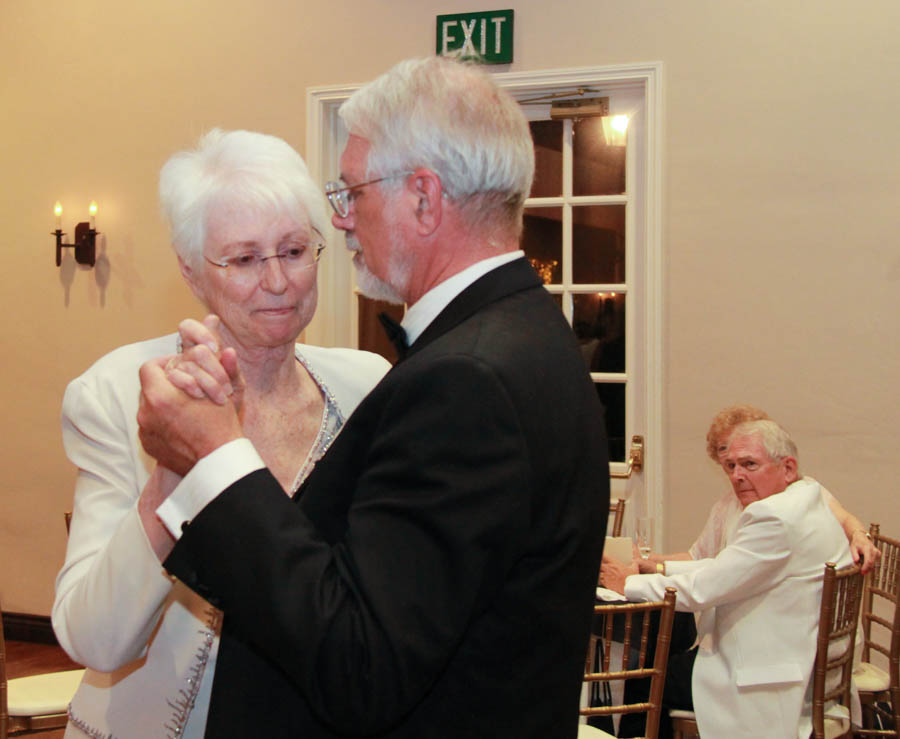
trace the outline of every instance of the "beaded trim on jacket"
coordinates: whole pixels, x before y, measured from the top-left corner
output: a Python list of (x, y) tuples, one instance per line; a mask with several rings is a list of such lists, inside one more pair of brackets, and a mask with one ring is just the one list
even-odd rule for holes
[(99, 730), (92, 727), (85, 722), (81, 720), (73, 714), (71, 704), (67, 710), (69, 724), (75, 727), (85, 734), (93, 739), (118, 739), (112, 734), (103, 733)]
[(174, 711), (169, 723), (163, 725), (167, 733), (165, 739), (177, 739), (181, 737), (188, 718), (195, 704), (196, 699), (212, 648), (221, 628), (222, 612), (210, 605), (206, 612), (207, 628), (199, 632), (203, 638), (202, 644), (198, 647), (194, 662), (186, 679), (187, 688), (181, 688), (177, 699), (173, 701), (169, 699), (168, 704)]

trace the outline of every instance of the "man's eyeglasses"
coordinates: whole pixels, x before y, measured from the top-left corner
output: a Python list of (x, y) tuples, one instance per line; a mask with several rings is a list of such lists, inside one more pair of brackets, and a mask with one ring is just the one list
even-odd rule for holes
[(207, 261), (214, 266), (227, 269), (233, 277), (245, 280), (258, 280), (263, 273), (266, 263), (272, 259), (277, 259), (282, 269), (286, 275), (292, 275), (313, 267), (319, 260), (321, 253), (325, 249), (325, 244), (320, 242), (309, 244), (300, 244), (283, 247), (276, 254), (265, 256), (252, 251), (248, 251), (233, 256), (225, 257), (214, 260), (204, 256)]
[(400, 172), (353, 185), (348, 185), (342, 180), (330, 181), (325, 184), (325, 192), (329, 202), (338, 216), (345, 219), (349, 215), (350, 209), (350, 205), (356, 196), (355, 191), (369, 185), (378, 183), (385, 180), (409, 175), (413, 172)]

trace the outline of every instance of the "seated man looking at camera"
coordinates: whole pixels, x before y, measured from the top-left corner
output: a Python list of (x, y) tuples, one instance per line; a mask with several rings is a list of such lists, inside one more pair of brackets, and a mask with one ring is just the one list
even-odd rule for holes
[[(666, 706), (694, 708), (701, 736), (756, 739), (760, 737), (807, 738), (811, 731), (811, 677), (815, 653), (824, 564), (830, 560), (842, 566), (852, 563), (846, 537), (822, 498), (819, 483), (800, 477), (796, 446), (787, 433), (771, 419), (740, 424), (732, 434), (722, 462), (735, 493), (744, 508), (731, 541), (715, 558), (665, 563), (658, 574), (638, 575), (635, 563), (627, 565), (605, 557), (602, 574), (604, 585), (633, 601), (662, 600), (666, 586), (677, 588), (677, 610), (699, 612), (699, 648), (690, 653), (691, 659), (670, 664), (664, 699)], [(678, 699), (680, 685), (690, 700)]]
[[(655, 573), (657, 563), (678, 560), (713, 558), (728, 544), (744, 507), (730, 490), (716, 501), (701, 532), (688, 551), (663, 554), (651, 552), (647, 558), (637, 561), (642, 574)], [(723, 456), (733, 429), (744, 422), (771, 419), (764, 410), (750, 405), (739, 404), (723, 408), (713, 418), (706, 436), (706, 451), (708, 456), (728, 474), (723, 465)], [(868, 529), (862, 522), (842, 505), (824, 486), (820, 485), (822, 495), (831, 511), (842, 527), (848, 540), (852, 558), (861, 564), (863, 574), (870, 570), (880, 557), (880, 553), (868, 537)], [(817, 482), (810, 477), (809, 482)]]

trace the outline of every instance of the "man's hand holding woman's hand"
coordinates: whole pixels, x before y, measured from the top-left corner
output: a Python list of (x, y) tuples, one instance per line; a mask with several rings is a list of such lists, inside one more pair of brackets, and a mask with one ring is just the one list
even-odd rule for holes
[(184, 321), (179, 329), (185, 351), (173, 358), (165, 357), (145, 363), (140, 370), (142, 391), (138, 413), (139, 437), (146, 452), (165, 467), (184, 476), (198, 460), (226, 443), (243, 435), (238, 411), (244, 384), (238, 368), (236, 352), (229, 347), (217, 353), (220, 344), (215, 332), (219, 318), (209, 315), (203, 322)]

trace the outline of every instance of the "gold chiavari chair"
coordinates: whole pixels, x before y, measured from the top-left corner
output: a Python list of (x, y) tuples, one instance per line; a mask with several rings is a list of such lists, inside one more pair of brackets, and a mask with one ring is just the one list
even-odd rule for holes
[(818, 739), (834, 739), (853, 736), (850, 721), (851, 680), (853, 669), (853, 655), (863, 587), (862, 576), (858, 564), (836, 570), (836, 563), (828, 562), (825, 567), (816, 653), (813, 671), (813, 693), (812, 708), (813, 738)]
[[(657, 602), (595, 605), (594, 627), (588, 651), (584, 679), (585, 683), (609, 683), (631, 679), (651, 678), (649, 702), (584, 707), (579, 711), (582, 716), (606, 716), (629, 713), (647, 713), (646, 739), (656, 739), (658, 729), (674, 614), (676, 593), (674, 588), (667, 588), (664, 601)], [(646, 664), (649, 651), (651, 615), (655, 612), (660, 614), (653, 665)], [(585, 724), (579, 724), (579, 738), (596, 737), (611, 738), (609, 733)], [(621, 663), (612, 663), (613, 641), (620, 641), (622, 652)], [(633, 661), (637, 653), (637, 663)]]
[(621, 537), (624, 515), (625, 505), (626, 501), (620, 498), (609, 503), (609, 512), (612, 517), (612, 526), (610, 535), (614, 537)]
[[(861, 661), (854, 673), (854, 681), (863, 704), (863, 728), (856, 730), (857, 736), (897, 736), (900, 725), (900, 541), (881, 535), (879, 524), (871, 524), (870, 535), (875, 545), (882, 553), (882, 557), (872, 570), (866, 574), (864, 584), (861, 623), (863, 642)], [(882, 656), (884, 668), (873, 663), (872, 658)]]
[(0, 739), (7, 739), (8, 735), (66, 727), (67, 709), (84, 673), (83, 669), (35, 675), (7, 680), (6, 665), (6, 648), (2, 625), (2, 609), (0, 609)]

